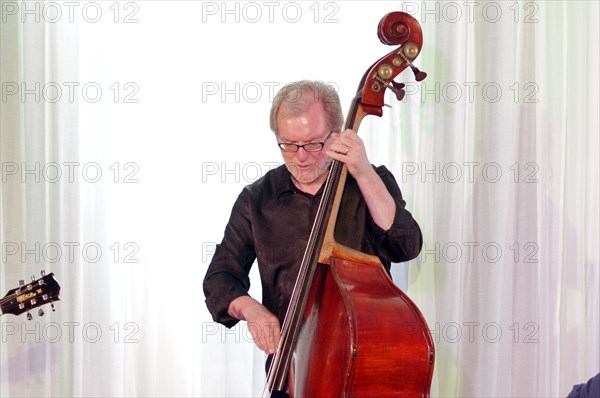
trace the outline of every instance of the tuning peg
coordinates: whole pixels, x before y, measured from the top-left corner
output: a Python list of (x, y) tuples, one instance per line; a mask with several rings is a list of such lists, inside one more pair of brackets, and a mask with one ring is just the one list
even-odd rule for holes
[(30, 321), (31, 321), (33, 317), (32, 316), (29, 311), (28, 313), (27, 311), (27, 320)]
[(38, 311), (38, 316), (42, 317), (43, 315), (44, 317), (44, 312), (42, 308), (39, 308)]
[(35, 275), (32, 275), (31, 277), (31, 281), (34, 282), (35, 282), (36, 278)]
[(391, 87), (389, 84), (388, 86), (395, 94), (398, 100), (398, 101), (402, 101), (405, 95), (405, 89), (404, 91), (405, 84), (403, 83), (398, 83), (392, 80), (391, 83)]
[(427, 77), (427, 73), (420, 71), (418, 68), (411, 64), (410, 66), (415, 76), (415, 80), (418, 82), (419, 82), (423, 80)]
[(20, 281), (18, 282), (20, 287), (24, 286), (25, 283), (24, 280), (20, 279), (22, 280), (18, 280)]
[(393, 88), (398, 89), (402, 89), (406, 86), (405, 85), (404, 83), (399, 83), (395, 81), (392, 80), (391, 83), (393, 87)]
[(45, 270), (41, 270), (41, 272), (40, 273), (43, 278), (46, 274)]

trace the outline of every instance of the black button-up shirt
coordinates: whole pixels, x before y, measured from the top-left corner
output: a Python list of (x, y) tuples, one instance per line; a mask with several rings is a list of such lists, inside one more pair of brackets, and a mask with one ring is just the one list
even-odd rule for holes
[[(229, 222), (226, 227), (223, 240), (217, 247), (204, 280), (204, 290), (207, 306), (214, 320), (232, 328), (238, 321), (227, 313), (229, 305), (235, 298), (248, 294), (250, 282), (248, 275), (252, 265), (257, 259), (262, 285), (264, 305), (283, 321), (321, 197), (323, 188), (314, 196), (298, 190), (293, 183), (286, 166), (282, 165), (266, 174), (254, 183), (245, 187), (234, 204)], [(348, 174), (335, 232), (336, 241), (347, 246), (379, 257), (388, 272), (391, 262), (407, 261), (416, 257), (422, 247), (422, 236), (419, 226), (407, 210), (399, 188), (392, 174), (383, 165), (375, 169), (395, 201), (396, 212), (392, 227), (385, 232), (373, 221), (355, 180)]]

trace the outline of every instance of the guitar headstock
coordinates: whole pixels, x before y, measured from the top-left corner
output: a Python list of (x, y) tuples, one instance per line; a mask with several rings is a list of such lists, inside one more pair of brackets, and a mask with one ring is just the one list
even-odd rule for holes
[[(31, 319), (30, 310), (55, 301), (59, 301), (60, 286), (54, 277), (53, 273), (46, 275), (42, 271), (42, 277), (27, 284), (21, 281), (20, 286), (9, 291), (0, 301), (0, 315), (9, 313), (15, 315), (19, 315), (25, 312), (28, 312), (28, 319)], [(43, 315), (43, 310), (40, 309), (40, 315)], [(54, 311), (54, 306), (52, 303), (52, 308)]]

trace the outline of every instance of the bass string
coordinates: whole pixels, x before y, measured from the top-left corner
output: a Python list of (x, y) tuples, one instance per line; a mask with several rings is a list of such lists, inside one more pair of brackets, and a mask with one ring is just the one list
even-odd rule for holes
[(280, 343), (273, 359), (267, 375), (267, 384), (265, 388), (273, 389), (282, 384), (288, 369), (292, 351), (299, 332), (300, 320), (303, 314), (313, 276), (317, 266), (319, 251), (317, 251), (323, 240), (326, 226), (324, 222), (330, 211), (343, 167), (343, 163), (334, 159), (331, 164), (323, 194), (315, 218), (307, 246), (293, 291), (288, 310), (285, 317)]

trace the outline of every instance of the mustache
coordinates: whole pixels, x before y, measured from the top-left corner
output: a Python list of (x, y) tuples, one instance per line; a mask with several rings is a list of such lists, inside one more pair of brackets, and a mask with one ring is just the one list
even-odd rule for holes
[(317, 167), (315, 168), (320, 169), (324, 168), (327, 169), (331, 166), (332, 162), (332, 161), (331, 157), (324, 162), (316, 162), (307, 164), (303, 164), (298, 162), (293, 162), (287, 163), (288, 167), (298, 168), (303, 167), (308, 167), (306, 166), (313, 167)]

